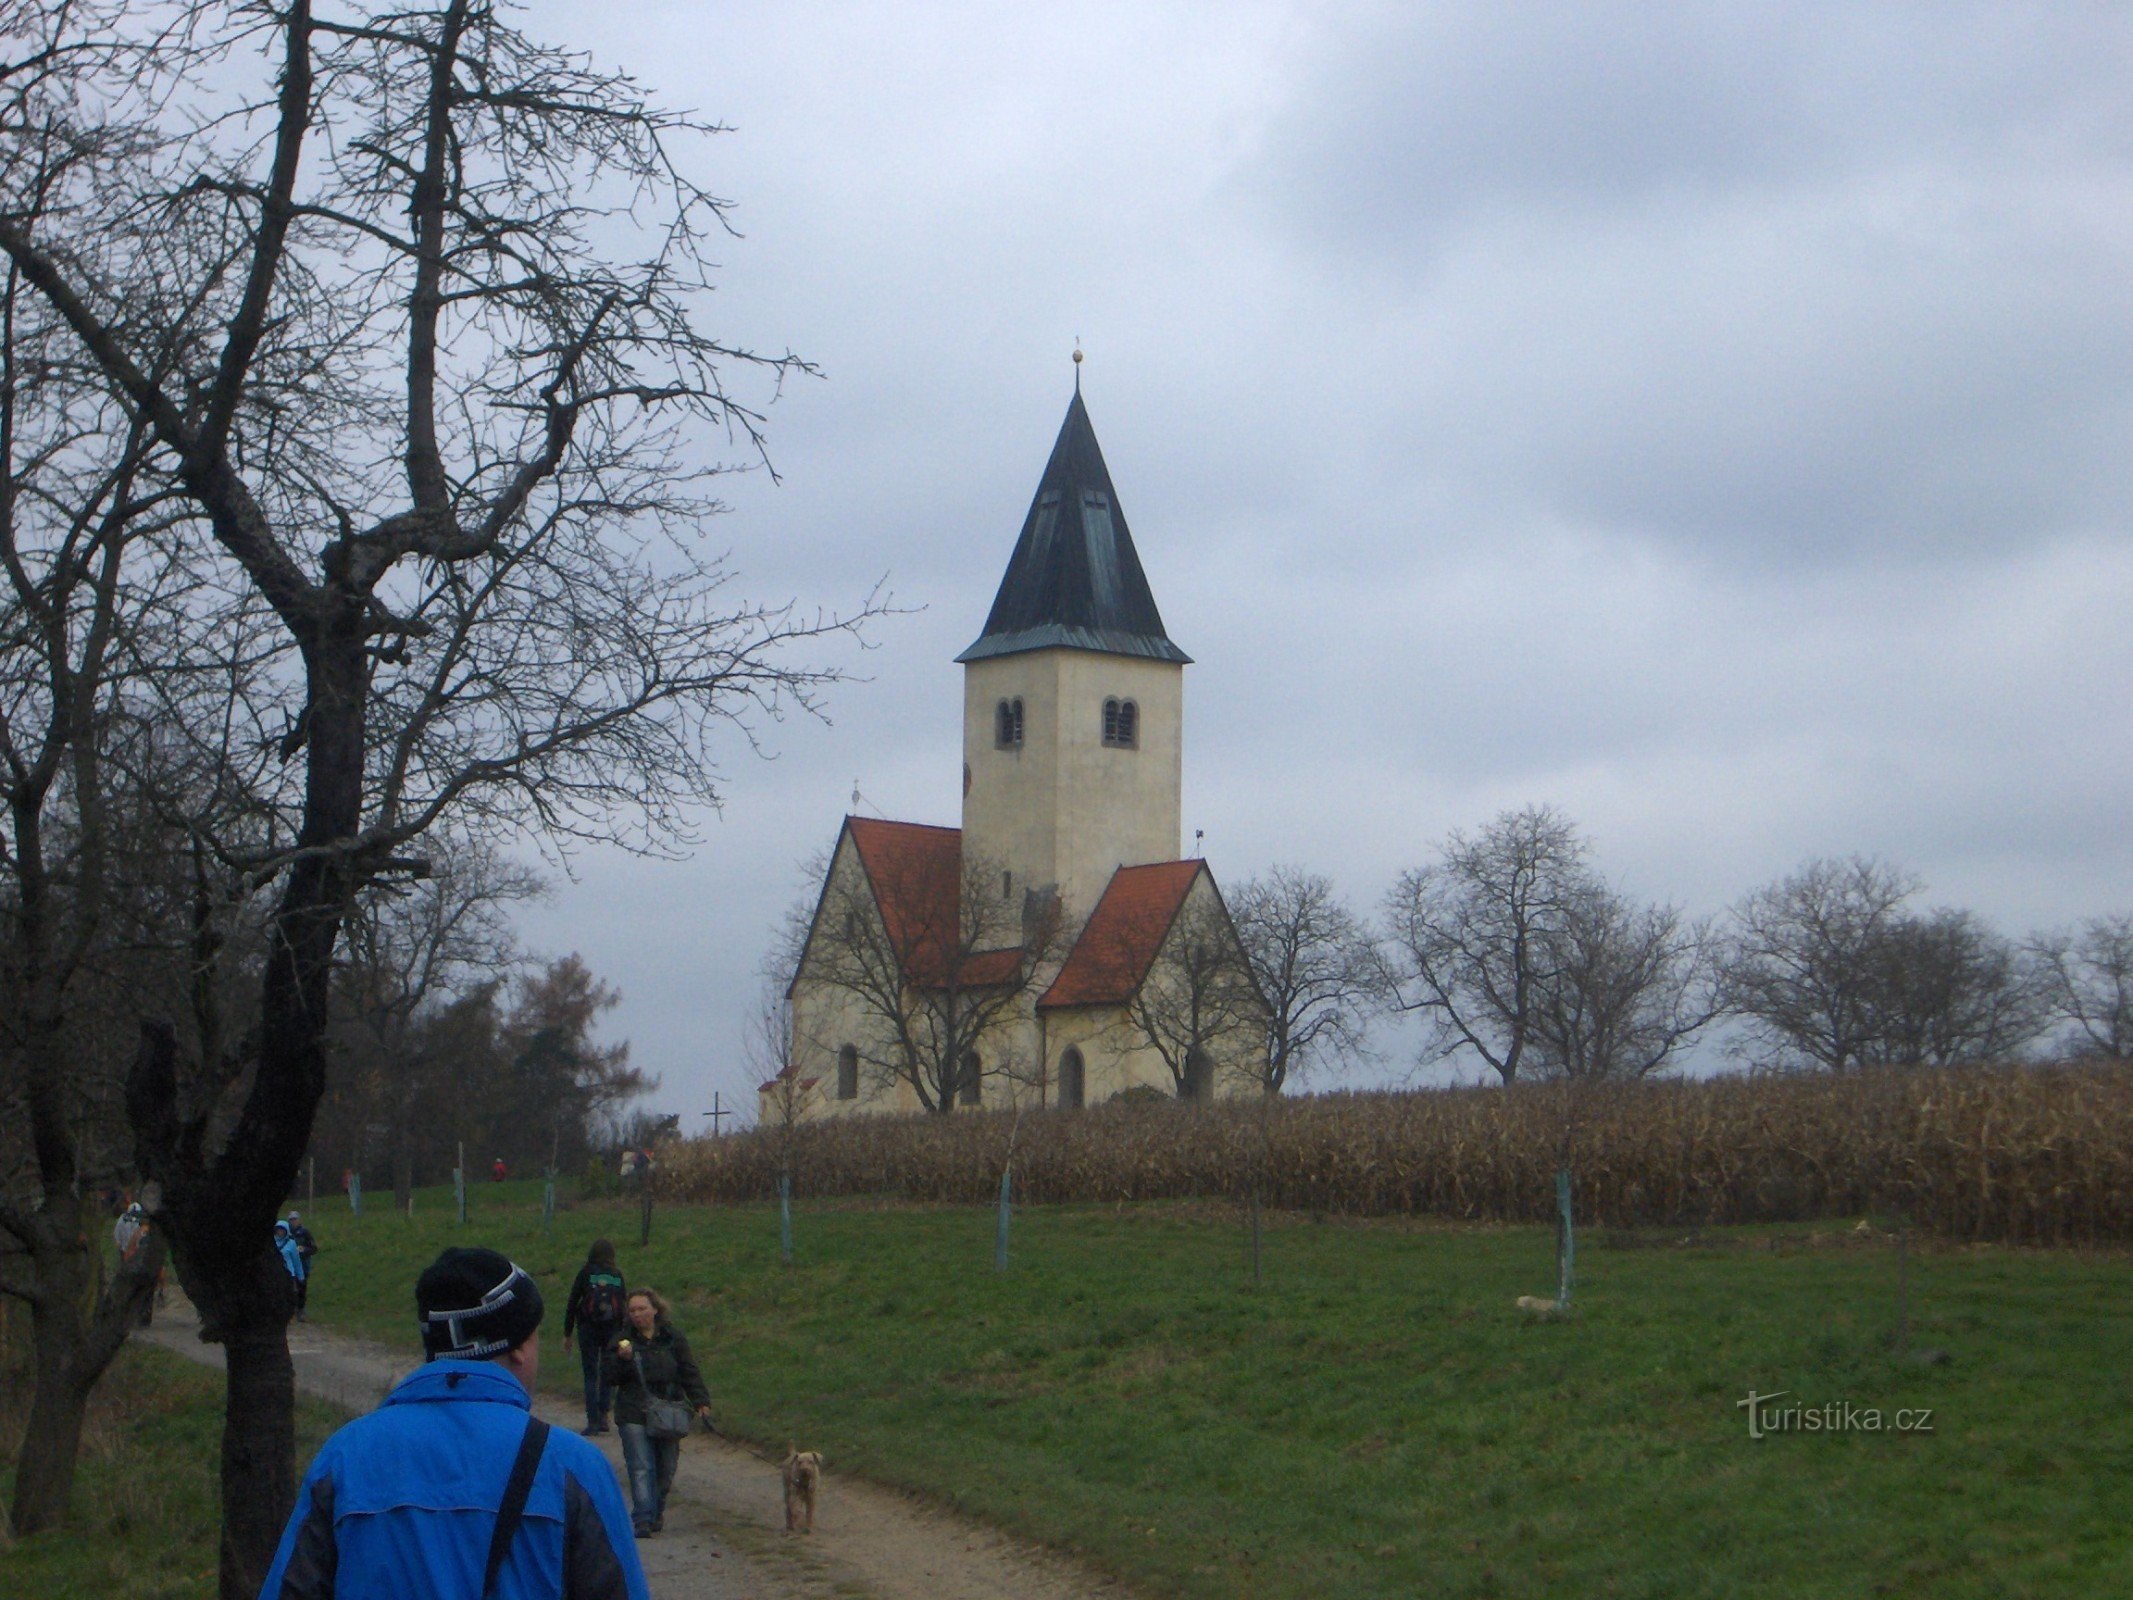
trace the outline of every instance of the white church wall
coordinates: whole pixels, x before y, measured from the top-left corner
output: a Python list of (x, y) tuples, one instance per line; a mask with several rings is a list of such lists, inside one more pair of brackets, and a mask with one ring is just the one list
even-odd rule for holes
[[(1182, 669), (1175, 663), (1068, 649), (1045, 649), (968, 663), (965, 670), (964, 751), (970, 779), (963, 806), (964, 850), (1014, 873), (1016, 888), (1057, 885), (1071, 918), (1085, 917), (1094, 907), (1117, 866), (1178, 859), (1182, 762)], [(1103, 712), (1106, 699), (1130, 700), (1136, 708), (1136, 744), (1128, 749), (1104, 744)], [(997, 738), (998, 706), (1018, 698), (1023, 702), (1023, 742), (1003, 749)]]

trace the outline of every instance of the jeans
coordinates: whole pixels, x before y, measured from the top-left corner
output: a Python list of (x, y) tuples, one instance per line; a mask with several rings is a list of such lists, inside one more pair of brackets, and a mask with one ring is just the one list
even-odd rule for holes
[(584, 1397), (588, 1428), (596, 1428), (606, 1425), (612, 1401), (612, 1389), (602, 1370), (602, 1352), (600, 1346), (580, 1341), (579, 1346), (584, 1383)]
[(678, 1466), (680, 1439), (654, 1439), (641, 1424), (617, 1423), (630, 1484), (633, 1524), (639, 1532), (661, 1523), (664, 1505)]

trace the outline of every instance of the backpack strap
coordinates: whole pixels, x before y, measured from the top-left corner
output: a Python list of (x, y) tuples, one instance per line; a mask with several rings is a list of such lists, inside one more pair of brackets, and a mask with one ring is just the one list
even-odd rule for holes
[(530, 1415), (512, 1466), (498, 1513), (487, 1557), (482, 1592), (483, 1600), (493, 1595), (501, 1569), (517, 1532), (551, 1427), (543, 1420)]

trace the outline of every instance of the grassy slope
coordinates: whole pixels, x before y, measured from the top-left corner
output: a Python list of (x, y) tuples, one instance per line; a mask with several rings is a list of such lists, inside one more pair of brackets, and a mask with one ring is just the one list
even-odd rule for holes
[[(73, 1508), (66, 1526), (0, 1549), (0, 1592), (45, 1600), (205, 1600), (215, 1594), (219, 1508), (218, 1465), (223, 1388), (220, 1373), (161, 1350), (133, 1345), (124, 1350), (92, 1400)], [(27, 1406), (27, 1382), (15, 1371), (0, 1405), (0, 1432), (10, 1465)], [(299, 1459), (306, 1462), (340, 1417), (329, 1408), (307, 1402), (299, 1406)]]
[[(702, 1353), (725, 1426), (773, 1444), (801, 1438), (841, 1468), (926, 1491), (1174, 1595), (2060, 1596), (2133, 1593), (2133, 1449), (2123, 1424), (2133, 1390), (2123, 1357), (2133, 1326), (2123, 1257), (1972, 1249), (1919, 1252), (1910, 1262), (1914, 1334), (1954, 1359), (1922, 1368), (1893, 1351), (1894, 1252), (1833, 1229), (1809, 1239), (1738, 1231), (1689, 1248), (1612, 1249), (1586, 1238), (1575, 1322), (1524, 1323), (1511, 1301), (1552, 1284), (1550, 1233), (1278, 1221), (1267, 1234), (1267, 1288), (1250, 1290), (1241, 1232), (1227, 1214), (1179, 1208), (1039, 1208), (1017, 1215), (1013, 1271), (990, 1271), (991, 1215), (969, 1209), (827, 1208), (801, 1214), (799, 1266), (778, 1267), (774, 1215), (760, 1208), (661, 1210), (650, 1250), (634, 1250), (635, 1214), (601, 1207), (563, 1213), (544, 1239), (529, 1187), (480, 1188), (473, 1225), (459, 1231), (431, 1195), (411, 1221), (323, 1209), (315, 1315), (383, 1338), (408, 1339), (412, 1276), (435, 1249), (455, 1239), (505, 1247), (559, 1297), (595, 1231), (616, 1237), (630, 1278), (665, 1288)], [(1933, 1435), (1801, 1435), (1749, 1441), (1737, 1402), (1751, 1386), (1816, 1402), (1935, 1408)], [(547, 1381), (573, 1386), (576, 1363), (551, 1343)]]

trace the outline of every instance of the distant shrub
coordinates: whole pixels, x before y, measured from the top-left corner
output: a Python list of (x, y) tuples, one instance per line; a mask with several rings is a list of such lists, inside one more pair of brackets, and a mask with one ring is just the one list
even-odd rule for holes
[(1108, 1097), (1103, 1104), (1124, 1107), (1169, 1107), (1177, 1104), (1176, 1097), (1152, 1085), (1136, 1084), (1120, 1090)]

